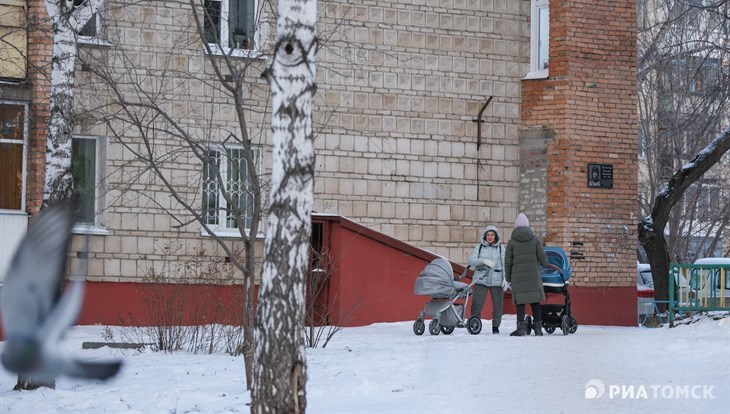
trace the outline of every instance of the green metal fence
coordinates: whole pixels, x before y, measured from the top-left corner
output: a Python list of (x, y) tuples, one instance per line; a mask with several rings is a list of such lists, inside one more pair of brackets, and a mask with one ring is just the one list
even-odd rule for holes
[(670, 263), (669, 292), (669, 322), (673, 322), (675, 312), (714, 311), (730, 310), (730, 264), (688, 264)]

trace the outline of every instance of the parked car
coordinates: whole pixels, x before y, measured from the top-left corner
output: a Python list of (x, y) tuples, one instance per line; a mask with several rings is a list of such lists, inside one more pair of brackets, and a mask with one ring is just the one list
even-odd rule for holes
[(652, 315), (654, 312), (654, 287), (650, 264), (637, 263), (637, 277), (636, 281), (637, 291), (637, 298), (638, 320), (640, 326), (644, 326), (648, 315)]
[[(660, 315), (658, 320), (649, 317), (654, 315), (656, 310), (655, 305), (655, 296), (653, 276), (650, 264), (637, 262), (637, 279), (636, 283), (637, 289), (637, 298), (638, 320), (639, 326), (656, 326), (666, 318), (666, 314)], [(675, 278), (675, 285), (678, 289), (676, 299), (682, 304), (687, 304), (689, 298), (694, 297), (694, 292), (689, 290), (689, 285), (686, 278), (681, 274), (678, 281)]]
[[(695, 261), (694, 265), (702, 265), (725, 266), (724, 277), (724, 285), (722, 275), (718, 268), (710, 269), (698, 269), (698, 273), (694, 276), (699, 284), (697, 288), (703, 291), (705, 296), (730, 298), (730, 258), (718, 257), (712, 257), (708, 258), (702, 258)], [(724, 300), (721, 306), (725, 305)]]

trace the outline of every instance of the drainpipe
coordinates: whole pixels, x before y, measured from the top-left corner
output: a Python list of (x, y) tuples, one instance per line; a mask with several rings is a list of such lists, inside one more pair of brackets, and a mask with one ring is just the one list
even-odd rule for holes
[[(477, 123), (477, 151), (478, 153), (481, 145), (481, 123), (485, 122), (482, 118), (484, 112), (487, 107), (493, 98), (491, 95), (480, 110), (477, 119), (471, 120)], [(481, 201), (480, 198), (480, 179), (481, 161), (477, 156), (477, 201)]]

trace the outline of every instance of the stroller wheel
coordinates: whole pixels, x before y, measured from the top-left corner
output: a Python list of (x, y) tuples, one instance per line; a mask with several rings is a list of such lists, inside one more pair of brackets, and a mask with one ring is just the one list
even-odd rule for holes
[(431, 320), (431, 321), (429, 324), (429, 333), (432, 335), (438, 335), (440, 331), (440, 327), (438, 321), (436, 320)]
[(422, 335), (425, 331), (425, 324), (423, 320), (419, 318), (414, 322), (413, 327), (413, 332), (417, 335)]
[(569, 333), (570, 327), (570, 323), (568, 315), (563, 315), (561, 319), (561, 329), (563, 333), (563, 335), (568, 335)]
[(578, 326), (577, 320), (572, 316), (569, 316), (569, 328), (568, 330), (570, 334), (574, 334), (577, 330)]
[(553, 326), (549, 326), (545, 328), (546, 332), (549, 334), (550, 334), (554, 333), (556, 328)]
[(482, 329), (482, 323), (480, 317), (476, 316), (473, 316), (468, 319), (467, 324), (467, 330), (468, 330), (470, 334), (475, 335), (480, 333)]
[(453, 326), (448, 327), (446, 326), (440, 326), (440, 331), (446, 335), (448, 335), (452, 333), (454, 331), (455, 327)]

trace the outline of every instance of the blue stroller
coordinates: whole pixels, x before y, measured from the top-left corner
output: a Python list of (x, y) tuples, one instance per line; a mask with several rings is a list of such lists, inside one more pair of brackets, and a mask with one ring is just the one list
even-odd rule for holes
[[(555, 265), (560, 268), (560, 272), (550, 267), (541, 267), (540, 271), (543, 283), (543, 287), (546, 294), (551, 293), (558, 293), (564, 296), (564, 304), (540, 304), (541, 312), (542, 326), (547, 333), (551, 334), (555, 332), (556, 328), (560, 328), (564, 335), (572, 334), (577, 331), (578, 324), (576, 319), (572, 316), (571, 309), (571, 303), (568, 286), (569, 286), (569, 279), (572, 274), (572, 269), (567, 256), (563, 250), (559, 247), (552, 247), (546, 246), (544, 249), (549, 263)], [(533, 329), (533, 320), (529, 315), (526, 319), (526, 330)]]
[(483, 327), (480, 318), (475, 316), (465, 319), (465, 312), (472, 290), (474, 280), (469, 284), (457, 281), (467, 273), (469, 266), (464, 270), (464, 274), (454, 277), (451, 263), (443, 258), (436, 258), (423, 269), (416, 279), (414, 287), (414, 295), (426, 295), (431, 297), (419, 314), (413, 325), (413, 330), (416, 335), (422, 335), (425, 331), (425, 317), (432, 317), (428, 327), (429, 333), (434, 336), (442, 332), (446, 335), (451, 334), (456, 327), (462, 328), (466, 327), (470, 334), (478, 334)]

